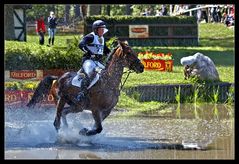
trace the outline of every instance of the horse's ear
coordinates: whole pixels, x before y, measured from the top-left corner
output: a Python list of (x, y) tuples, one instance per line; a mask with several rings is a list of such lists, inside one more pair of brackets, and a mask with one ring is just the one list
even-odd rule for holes
[(128, 46), (129, 46), (128, 41), (126, 40), (122, 42), (124, 43), (124, 44)]
[(122, 41), (120, 41), (120, 45), (123, 46), (129, 46), (128, 41), (126, 40)]

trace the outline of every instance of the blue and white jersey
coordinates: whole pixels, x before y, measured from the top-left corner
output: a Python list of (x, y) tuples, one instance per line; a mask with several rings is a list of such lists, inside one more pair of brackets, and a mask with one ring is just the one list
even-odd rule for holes
[(91, 34), (95, 37), (94, 38), (93, 42), (85, 46), (94, 54), (96, 54), (103, 55), (104, 45), (104, 37), (102, 36), (100, 37), (93, 32), (89, 33)]

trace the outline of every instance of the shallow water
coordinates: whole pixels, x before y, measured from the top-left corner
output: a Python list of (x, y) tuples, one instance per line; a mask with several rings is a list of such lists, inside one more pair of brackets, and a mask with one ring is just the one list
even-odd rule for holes
[(147, 116), (135, 117), (117, 117), (118, 112), (114, 110), (111, 114), (103, 123), (103, 131), (99, 134), (88, 137), (78, 135), (79, 130), (84, 127), (91, 127), (94, 123), (90, 112), (86, 112), (75, 114), (69, 114), (67, 117), (69, 124), (69, 129), (62, 128), (58, 135), (53, 127), (54, 113), (54, 109), (38, 109), (34, 110), (18, 109), (5, 109), (5, 159), (234, 159), (235, 154), (234, 143), (234, 107), (230, 107), (223, 105), (217, 105), (205, 104), (198, 106), (191, 104), (177, 106), (171, 103), (164, 112), (153, 113)]

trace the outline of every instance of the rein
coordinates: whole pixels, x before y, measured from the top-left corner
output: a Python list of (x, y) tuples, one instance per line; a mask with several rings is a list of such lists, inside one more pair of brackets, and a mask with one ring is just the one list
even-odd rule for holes
[(131, 72), (132, 73), (134, 72), (130, 70), (127, 71), (122, 74), (129, 72), (128, 73), (126, 77), (126, 78), (123, 83), (121, 81), (120, 85), (121, 83), (120, 88), (119, 92), (120, 91), (122, 90), (124, 85), (126, 82), (126, 81), (128, 78)]

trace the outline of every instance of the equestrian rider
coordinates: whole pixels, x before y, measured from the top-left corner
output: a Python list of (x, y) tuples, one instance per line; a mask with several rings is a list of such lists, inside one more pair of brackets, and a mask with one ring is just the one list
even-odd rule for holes
[(103, 64), (102, 63), (102, 59), (103, 55), (107, 55), (110, 53), (110, 49), (106, 46), (105, 41), (103, 36), (108, 30), (104, 21), (100, 20), (97, 20), (93, 23), (92, 28), (93, 32), (90, 33), (83, 37), (79, 44), (79, 48), (83, 51), (85, 52), (85, 53), (82, 59), (82, 68), (86, 75), (82, 80), (81, 85), (81, 90), (76, 98), (78, 102), (79, 102), (86, 98), (86, 96), (88, 92), (87, 88), (90, 84), (91, 82), (94, 78), (96, 74), (96, 69), (97, 67), (103, 69), (105, 68)]

